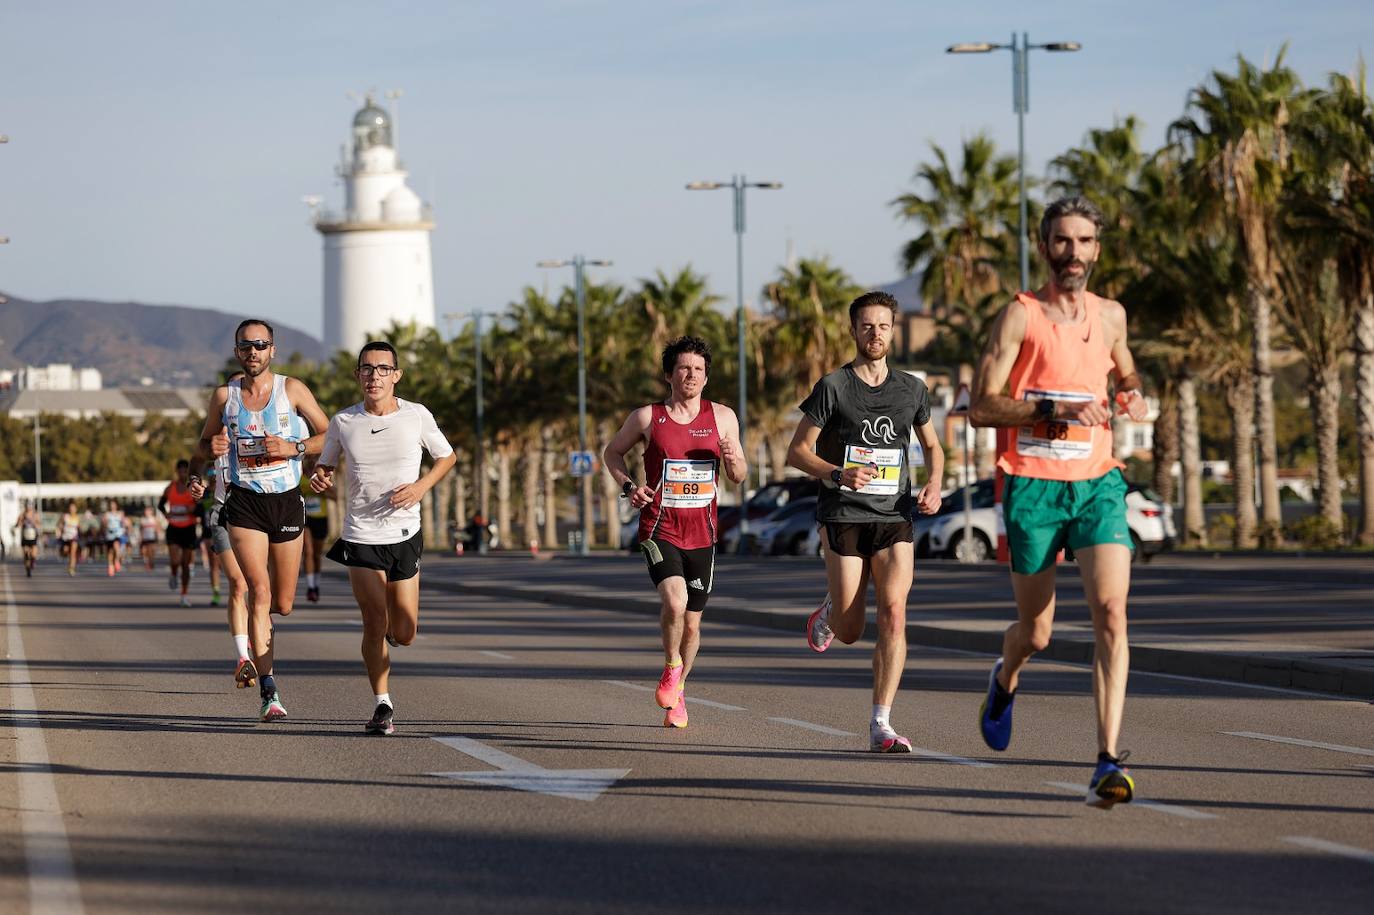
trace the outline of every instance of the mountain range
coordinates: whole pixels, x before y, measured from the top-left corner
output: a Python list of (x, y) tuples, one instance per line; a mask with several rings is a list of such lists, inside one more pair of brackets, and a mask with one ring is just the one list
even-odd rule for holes
[[(212, 310), (182, 306), (67, 299), (37, 302), (11, 296), (0, 307), (0, 370), (60, 363), (99, 369), (106, 387), (133, 386), (150, 383), (161, 386), (197, 386), (215, 382), (232, 354), (233, 335), (241, 317)], [(274, 325), (278, 360), (284, 362), (295, 352), (310, 360), (320, 360), (326, 350), (319, 339), (296, 329)]]

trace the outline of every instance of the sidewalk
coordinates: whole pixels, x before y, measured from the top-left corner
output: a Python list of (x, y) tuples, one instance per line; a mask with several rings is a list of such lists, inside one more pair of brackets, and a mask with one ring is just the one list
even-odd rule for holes
[[(1132, 669), (1374, 698), (1374, 573), (1367, 558), (1267, 556), (1217, 560), (1207, 556), (1172, 555), (1134, 569), (1130, 612)], [(659, 603), (638, 555), (604, 553), (588, 556), (496, 554), (426, 558), (426, 587), (566, 605), (658, 615)], [(920, 561), (908, 608), (908, 641), (917, 645), (999, 654), (1003, 632), (1013, 615), (1007, 571), (998, 565), (966, 566), (946, 561)], [(706, 612), (710, 619), (795, 631), (801, 647), (805, 620), (825, 591), (823, 567), (815, 558), (720, 558), (716, 568), (715, 591)], [(1093, 644), (1089, 617), (1075, 569), (1061, 569), (1055, 636), (1043, 657), (1076, 662), (1091, 662)]]

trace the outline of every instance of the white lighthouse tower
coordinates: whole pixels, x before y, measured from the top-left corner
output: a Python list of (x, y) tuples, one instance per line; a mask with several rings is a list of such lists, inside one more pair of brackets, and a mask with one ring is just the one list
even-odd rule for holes
[(325, 345), (354, 352), (372, 336), (396, 323), (433, 327), (436, 320), (429, 235), (434, 226), (429, 209), (406, 184), (407, 173), (401, 166), (394, 143), (394, 119), (377, 104), (371, 92), (353, 119), (351, 157), (345, 152), (337, 170), (346, 188), (343, 212), (319, 211), (314, 225), (324, 238), (323, 296)]

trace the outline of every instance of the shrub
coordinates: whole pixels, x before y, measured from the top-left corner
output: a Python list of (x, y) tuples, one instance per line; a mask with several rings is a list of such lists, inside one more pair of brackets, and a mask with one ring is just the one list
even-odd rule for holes
[(1291, 523), (1285, 527), (1285, 536), (1289, 539), (1295, 541), (1304, 548), (1318, 550), (1333, 550), (1340, 549), (1345, 545), (1346, 535), (1342, 526), (1335, 524), (1322, 515), (1314, 513)]

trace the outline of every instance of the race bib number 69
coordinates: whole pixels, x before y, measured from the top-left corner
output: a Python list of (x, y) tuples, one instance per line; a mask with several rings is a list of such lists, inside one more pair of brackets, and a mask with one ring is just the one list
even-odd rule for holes
[(662, 506), (683, 509), (708, 507), (716, 496), (716, 471), (715, 462), (710, 460), (690, 460), (668, 459), (663, 463), (663, 486)]

